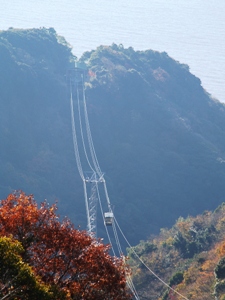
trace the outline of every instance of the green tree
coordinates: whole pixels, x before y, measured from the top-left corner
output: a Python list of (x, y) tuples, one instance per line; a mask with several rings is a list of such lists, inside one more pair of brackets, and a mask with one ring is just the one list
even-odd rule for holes
[(51, 293), (48, 286), (44, 285), (41, 281), (39, 277), (37, 277), (31, 267), (23, 261), (21, 254), (25, 251), (24, 250), (20, 242), (14, 241), (10, 238), (4, 237), (0, 237), (0, 294), (1, 300), (6, 299), (34, 299), (32, 300), (39, 299), (48, 300), (53, 299), (53, 293)]

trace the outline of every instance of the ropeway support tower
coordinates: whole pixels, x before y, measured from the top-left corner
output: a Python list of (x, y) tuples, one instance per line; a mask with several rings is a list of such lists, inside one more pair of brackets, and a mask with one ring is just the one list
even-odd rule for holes
[(98, 196), (98, 188), (99, 180), (97, 176), (96, 172), (93, 172), (90, 178), (87, 178), (85, 179), (87, 183), (91, 184), (90, 192), (90, 196), (88, 199), (89, 220), (88, 223), (88, 230), (89, 234), (93, 235), (97, 235), (97, 214)]
[(105, 225), (112, 225), (113, 219), (113, 215), (105, 181), (104, 176), (100, 168), (95, 151), (90, 128), (86, 104), (84, 84), (88, 76), (87, 68), (84, 63), (75, 62), (74, 67), (68, 71), (68, 81), (70, 93), (71, 115), (73, 138), (74, 148), (76, 161), (79, 173), (83, 182), (86, 209), (87, 219), (87, 230), (90, 235), (96, 236), (97, 232), (97, 205), (100, 200), (99, 185), (103, 185), (103, 190), (106, 197), (108, 210), (105, 214), (105, 220), (104, 218)]
[[(105, 180), (97, 159), (91, 133), (87, 111), (85, 93), (84, 84), (87, 77), (87, 66), (83, 63), (75, 62), (74, 66), (68, 72), (68, 76), (67, 76), (70, 94), (71, 119), (73, 139), (75, 157), (78, 169), (78, 171), (83, 182), (83, 186), (87, 219), (87, 230), (90, 235), (96, 237), (97, 233), (97, 205), (100, 205), (102, 217), (104, 218), (104, 223), (109, 242), (111, 245), (114, 256), (116, 255), (112, 245), (107, 226), (112, 226), (114, 237), (120, 256), (124, 258), (116, 229), (116, 225), (122, 235), (134, 254), (139, 260), (161, 283), (184, 299), (187, 300), (189, 299), (182, 295), (167, 284), (149, 268), (139, 256), (134, 249), (129, 243), (122, 231), (114, 215), (112, 210)], [(140, 300), (129, 273), (126, 277), (127, 281), (127, 284), (136, 300)], [(106, 201), (107, 212), (103, 213), (103, 208), (100, 195), (100, 185), (102, 189), (102, 193)], [(87, 167), (88, 171), (84, 172), (84, 166)]]

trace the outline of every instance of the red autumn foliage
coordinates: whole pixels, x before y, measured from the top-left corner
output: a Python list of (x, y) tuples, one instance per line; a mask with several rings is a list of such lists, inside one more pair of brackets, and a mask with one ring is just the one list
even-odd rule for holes
[(74, 228), (73, 224), (67, 219), (61, 222), (56, 214), (56, 205), (50, 206), (44, 201), (39, 207), (32, 195), (26, 195), (22, 192), (18, 192), (10, 195), (5, 199), (0, 202), (0, 236), (10, 236), (21, 242), (24, 249), (23, 260), (29, 264), (45, 283), (55, 286), (65, 295), (65, 299), (83, 299), (87, 300), (100, 299), (114, 299), (115, 300), (132, 299), (126, 287), (126, 272), (130, 272), (122, 259), (111, 257), (108, 252), (109, 246), (104, 245), (97, 240), (89, 236), (86, 231), (80, 231)]

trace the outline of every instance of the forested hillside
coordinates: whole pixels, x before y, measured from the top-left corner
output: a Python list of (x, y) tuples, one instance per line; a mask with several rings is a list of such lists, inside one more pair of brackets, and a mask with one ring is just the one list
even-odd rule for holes
[[(138, 245), (132, 249), (127, 249), (130, 257), (129, 262), (132, 266), (134, 283), (139, 293), (140, 299), (159, 300), (175, 300), (180, 299), (209, 300), (214, 299), (221, 300), (225, 300), (225, 204), (223, 203), (214, 212), (206, 211), (201, 215), (195, 217), (179, 218), (175, 224), (171, 229), (161, 229), (160, 235), (151, 238), (145, 242), (143, 241)], [(171, 290), (164, 285), (137, 259), (137, 254), (147, 266), (176, 291)], [(183, 299), (177, 292), (184, 296)]]
[[(179, 216), (195, 215), (205, 210), (214, 209), (224, 200), (225, 190), (225, 114), (224, 105), (211, 98), (202, 87), (200, 80), (190, 73), (187, 65), (180, 64), (166, 54), (150, 50), (144, 51), (135, 51), (131, 47), (127, 49), (114, 44), (110, 46), (102, 46), (83, 55), (81, 59), (88, 65), (90, 76), (86, 84), (86, 96), (91, 128), (97, 155), (108, 185), (109, 195), (119, 222), (131, 243), (137, 243), (151, 234), (158, 232), (161, 227), (171, 226)], [(73, 57), (70, 46), (52, 29), (19, 30), (12, 29), (0, 32), (0, 138), (1, 142), (0, 155), (0, 197), (3, 198), (14, 189), (22, 189), (27, 193), (34, 193), (37, 199), (42, 200), (46, 198), (51, 202), (57, 198), (61, 213), (69, 216), (75, 224), (85, 226), (85, 207), (82, 192), (82, 184), (76, 168), (73, 150), (70, 120), (70, 111), (66, 79), (66, 74)]]
[(67, 97), (67, 88), (65, 76), (72, 56), (71, 49), (62, 37), (57, 36), (54, 29), (44, 29), (22, 30), (11, 29), (7, 31), (0, 32), (0, 136), (1, 143), (0, 154), (0, 194), (2, 199), (15, 189), (21, 189), (29, 193), (34, 193), (39, 201), (46, 199), (51, 202), (57, 199), (60, 203), (63, 198), (63, 205), (66, 209), (69, 201), (73, 202), (73, 212), (77, 209), (74, 201), (76, 188), (76, 170), (71, 139), (69, 101)]

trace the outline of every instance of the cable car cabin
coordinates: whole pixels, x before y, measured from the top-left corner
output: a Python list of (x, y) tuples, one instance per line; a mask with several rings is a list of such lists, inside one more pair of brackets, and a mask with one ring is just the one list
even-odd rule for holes
[(112, 226), (113, 221), (114, 217), (112, 212), (108, 212), (104, 213), (104, 221), (106, 226)]
[(88, 71), (87, 67), (84, 62), (79, 62), (75, 61), (73, 66), (71, 66), (69, 70), (67, 72), (67, 77), (70, 84), (74, 85), (78, 85), (84, 82), (88, 79)]

